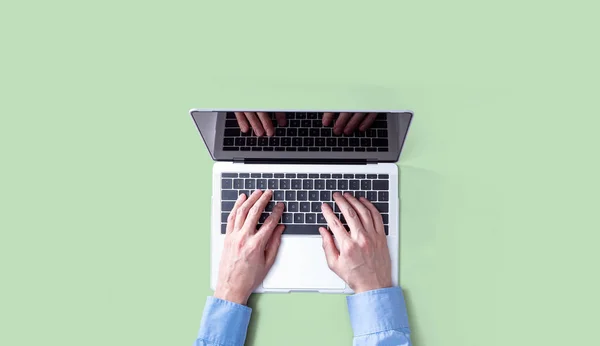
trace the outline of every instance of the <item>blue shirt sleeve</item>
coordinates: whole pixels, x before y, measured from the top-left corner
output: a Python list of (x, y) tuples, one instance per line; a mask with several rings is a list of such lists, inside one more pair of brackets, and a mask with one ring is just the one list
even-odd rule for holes
[(198, 337), (194, 346), (243, 346), (245, 340), (252, 309), (246, 306), (227, 301), (213, 297), (208, 297), (204, 310)]
[(407, 313), (404, 297), (400, 287), (392, 287), (364, 292), (347, 297), (347, 301), (351, 323), (354, 334), (353, 346), (369, 346), (373, 345), (384, 346), (410, 346), (411, 344)]

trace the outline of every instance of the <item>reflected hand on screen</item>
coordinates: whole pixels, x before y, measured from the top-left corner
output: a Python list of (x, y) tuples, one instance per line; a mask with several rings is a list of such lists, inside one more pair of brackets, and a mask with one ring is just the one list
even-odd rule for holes
[[(252, 129), (257, 136), (273, 136), (275, 133), (274, 125), (268, 112), (234, 112), (240, 129), (243, 133), (247, 133)], [(288, 123), (284, 112), (279, 112), (274, 115), (279, 126), (286, 126)]]
[(336, 136), (341, 134), (350, 135), (358, 129), (360, 131), (365, 131), (371, 127), (377, 116), (377, 113), (353, 113), (345, 112), (339, 113), (325, 112), (322, 119), (324, 126), (333, 126), (333, 132)]

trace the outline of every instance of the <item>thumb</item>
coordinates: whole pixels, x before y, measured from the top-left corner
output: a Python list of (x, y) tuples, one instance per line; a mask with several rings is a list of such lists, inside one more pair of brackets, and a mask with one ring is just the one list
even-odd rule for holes
[(328, 265), (331, 270), (337, 261), (340, 254), (334, 242), (332, 234), (323, 227), (319, 227), (319, 231), (322, 237), (323, 241), (323, 247)]
[(280, 244), (281, 236), (285, 228), (285, 225), (278, 225), (273, 232), (265, 248), (265, 254), (266, 264), (267, 268), (271, 268), (276, 258)]

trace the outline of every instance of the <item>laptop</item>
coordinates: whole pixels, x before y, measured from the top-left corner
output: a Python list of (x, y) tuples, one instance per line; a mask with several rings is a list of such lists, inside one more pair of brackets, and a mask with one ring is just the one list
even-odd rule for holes
[[(376, 119), (368, 130), (340, 136), (333, 134), (332, 126), (322, 126), (323, 111), (291, 110), (243, 110), (251, 112), (268, 112), (275, 127), (275, 134), (271, 137), (256, 137), (252, 131), (243, 134), (238, 124), (233, 109), (192, 109), (190, 113), (213, 160), (211, 228), (211, 289), (215, 289), (226, 230), (227, 217), (240, 193), (248, 195), (257, 189), (273, 189), (273, 199), (267, 206), (258, 223), (264, 222), (277, 201), (286, 204), (281, 221), (285, 226), (276, 262), (256, 292), (294, 292), (353, 293), (346, 283), (328, 268), (318, 228), (327, 225), (321, 211), (321, 203), (329, 203), (340, 220), (347, 226), (339, 208), (333, 200), (333, 192), (351, 192), (355, 197), (365, 196), (382, 213), (392, 265), (392, 277), (394, 285), (398, 285), (399, 229), (399, 186), (398, 161), (413, 115), (410, 111), (380, 111), (354, 110), (350, 112), (378, 113)], [(288, 124), (279, 127), (274, 112), (285, 112)], [(336, 114), (351, 111), (327, 110)]]

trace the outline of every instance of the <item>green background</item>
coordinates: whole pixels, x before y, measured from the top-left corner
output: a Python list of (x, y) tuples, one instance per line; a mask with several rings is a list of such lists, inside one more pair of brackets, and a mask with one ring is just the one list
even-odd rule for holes
[[(209, 218), (211, 161), (187, 111), (193, 107), (412, 109), (416, 114), (401, 160), (401, 283), (406, 292), (414, 345), (597, 345), (599, 215), (598, 210), (599, 93), (598, 4), (593, 1), (265, 1), (243, 2), (213, 1), (10, 1), (0, 3), (0, 345), (192, 345), (209, 288)], [(352, 336), (343, 295), (273, 294), (256, 296), (248, 343), (252, 345), (350, 345)]]

